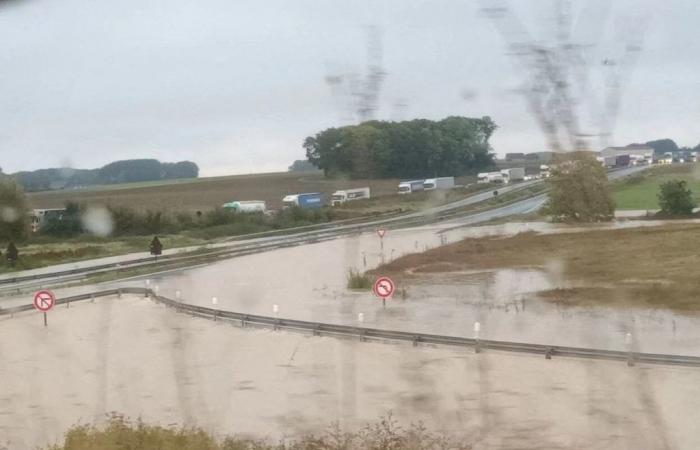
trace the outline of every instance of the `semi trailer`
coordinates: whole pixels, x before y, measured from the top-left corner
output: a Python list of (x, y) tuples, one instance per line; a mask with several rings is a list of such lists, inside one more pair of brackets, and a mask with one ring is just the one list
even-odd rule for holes
[(288, 195), (283, 198), (283, 206), (286, 208), (290, 207), (297, 206), (301, 208), (310, 209), (321, 208), (323, 205), (323, 193), (302, 193), (300, 194), (296, 194)]
[(346, 202), (355, 200), (368, 199), (370, 198), (370, 187), (365, 187), (363, 188), (359, 188), (343, 190), (340, 190), (333, 193), (331, 199), (331, 206), (337, 206)]

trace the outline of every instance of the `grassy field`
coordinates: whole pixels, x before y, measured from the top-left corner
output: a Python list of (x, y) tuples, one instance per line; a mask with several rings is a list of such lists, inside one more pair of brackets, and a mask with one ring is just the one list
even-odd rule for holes
[(663, 183), (670, 180), (685, 180), (693, 193), (696, 200), (700, 205), (700, 163), (693, 164), (679, 164), (654, 167), (617, 184), (614, 189), (614, 196), (617, 210), (646, 210), (659, 209), (658, 200), (659, 186)]
[(700, 280), (694, 271), (700, 262), (700, 224), (668, 224), (663, 226), (610, 230), (595, 229), (590, 231), (562, 234), (547, 234), (525, 233), (506, 238), (492, 237), (469, 239), (422, 253), (402, 257), (375, 271), (392, 275), (408, 283), (415, 282), (415, 273), (427, 277), (428, 283), (433, 274), (485, 269), (512, 268), (545, 268), (555, 264), (562, 268), (564, 278), (571, 287), (540, 292), (541, 297), (554, 301), (579, 305), (584, 304), (629, 305), (659, 307), (688, 311), (700, 311), (700, 301), (697, 294), (700, 290)]

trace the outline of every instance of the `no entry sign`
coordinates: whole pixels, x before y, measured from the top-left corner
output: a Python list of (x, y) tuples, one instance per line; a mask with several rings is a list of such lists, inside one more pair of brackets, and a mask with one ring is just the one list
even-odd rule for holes
[(36, 309), (42, 312), (46, 312), (52, 309), (56, 302), (54, 294), (50, 291), (46, 290), (42, 290), (35, 293), (33, 304)]
[(386, 277), (381, 277), (376, 280), (373, 288), (374, 294), (384, 299), (391, 297), (394, 292), (395, 288), (395, 284), (390, 278)]

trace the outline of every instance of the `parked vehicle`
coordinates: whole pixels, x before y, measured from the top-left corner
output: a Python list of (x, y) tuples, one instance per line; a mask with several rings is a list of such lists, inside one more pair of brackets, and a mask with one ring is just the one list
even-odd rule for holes
[(510, 168), (501, 170), (501, 175), (502, 173), (504, 179), (504, 183), (507, 183), (524, 180), (525, 176), (525, 168)]
[(424, 191), (424, 184), (425, 180), (415, 180), (402, 182), (398, 185), (398, 194), (410, 194), (415, 192)]
[(344, 190), (340, 190), (333, 193), (331, 199), (331, 205), (336, 206), (349, 201), (365, 199), (370, 199), (370, 187), (365, 187), (363, 188), (359, 188)]
[(454, 177), (439, 177), (437, 178), (426, 179), (423, 184), (424, 190), (445, 189), (450, 189), (454, 188), (455, 184)]
[(477, 183), (504, 183), (504, 175), (500, 172), (489, 172), (487, 173), (479, 173), (477, 176)]
[(289, 207), (296, 206), (307, 209), (321, 208), (323, 205), (323, 193), (303, 193), (299, 194), (288, 195), (283, 198), (283, 204), (285, 208)]
[(246, 213), (253, 212), (266, 212), (266, 203), (263, 201), (255, 200), (250, 201), (235, 201), (223, 204), (221, 208), (231, 209), (237, 212), (242, 212)]

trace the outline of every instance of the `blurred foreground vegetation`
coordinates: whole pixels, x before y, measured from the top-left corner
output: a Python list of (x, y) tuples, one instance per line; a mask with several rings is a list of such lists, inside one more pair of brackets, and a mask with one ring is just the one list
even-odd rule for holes
[(267, 441), (232, 436), (219, 439), (204, 430), (196, 428), (178, 428), (149, 425), (139, 420), (134, 422), (118, 415), (112, 415), (102, 428), (91, 425), (76, 425), (66, 433), (63, 443), (49, 446), (45, 450), (298, 450), (419, 450), (470, 449), (470, 445), (458, 443), (453, 439), (429, 431), (421, 424), (412, 424), (408, 427), (403, 427), (389, 414), (355, 432), (346, 432), (335, 422), (324, 432), (317, 435), (305, 435), (293, 440), (273, 443)]

